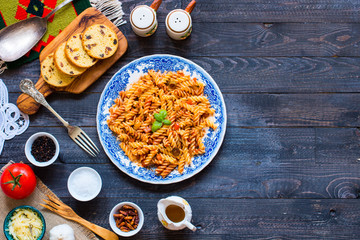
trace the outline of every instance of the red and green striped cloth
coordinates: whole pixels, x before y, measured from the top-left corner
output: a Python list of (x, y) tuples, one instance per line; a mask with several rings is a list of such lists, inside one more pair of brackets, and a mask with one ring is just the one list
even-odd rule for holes
[[(76, 16), (89, 7), (91, 7), (89, 0), (73, 0), (75, 1), (64, 7), (53, 15), (49, 20), (48, 26), (48, 30), (38, 44), (24, 56), (18, 60), (7, 64), (8, 67), (15, 67), (27, 62), (29, 62), (39, 57), (41, 50), (46, 46), (67, 26), (71, 23)], [(1, 29), (12, 24), (28, 18), (34, 16), (44, 17), (54, 9), (54, 8), (65, 0), (0, 0), (0, 29)]]

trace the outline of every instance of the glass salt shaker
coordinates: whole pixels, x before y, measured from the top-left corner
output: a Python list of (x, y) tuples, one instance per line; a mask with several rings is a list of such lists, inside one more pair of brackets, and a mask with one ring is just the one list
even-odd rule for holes
[(185, 9), (186, 10), (180, 9), (176, 9), (171, 11), (167, 16), (165, 21), (166, 27), (166, 31), (169, 37), (170, 37), (175, 40), (184, 40), (190, 35), (192, 31), (192, 20), (190, 14), (193, 10), (196, 4), (196, 0), (192, 0)]
[(135, 34), (142, 37), (147, 37), (152, 35), (156, 30), (158, 26), (156, 12), (162, 2), (162, 0), (154, 0), (154, 1), (150, 6), (144, 5), (140, 5), (136, 7), (131, 11), (130, 18), (131, 27)]

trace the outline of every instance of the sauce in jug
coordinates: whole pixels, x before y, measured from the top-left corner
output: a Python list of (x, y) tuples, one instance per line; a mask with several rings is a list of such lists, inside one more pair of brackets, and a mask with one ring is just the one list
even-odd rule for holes
[(180, 222), (185, 218), (185, 214), (184, 210), (180, 207), (176, 205), (169, 205), (168, 207), (167, 205), (165, 212), (168, 218), (173, 222)]

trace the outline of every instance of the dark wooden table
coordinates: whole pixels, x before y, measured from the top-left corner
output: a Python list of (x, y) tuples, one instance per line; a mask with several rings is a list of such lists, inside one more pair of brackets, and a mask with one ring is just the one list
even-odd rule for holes
[[(243, 238), (280, 239), (360, 239), (360, 203), (358, 199), (360, 188), (360, 133), (358, 129), (360, 122), (360, 0), (304, 0), (300, 1), (264, 0), (225, 0), (221, 1), (199, 0), (193, 14), (193, 32), (190, 38), (184, 41), (173, 41), (166, 35), (164, 21), (167, 13), (174, 8), (186, 8), (187, 0), (165, 0), (158, 11), (159, 28), (153, 37), (141, 38), (134, 35), (129, 23), (121, 27), (129, 42), (129, 50), (115, 65), (84, 93), (79, 95), (57, 93), (48, 98), (49, 103), (67, 120), (82, 127), (99, 146), (95, 119), (98, 100), (105, 85), (117, 70), (134, 59), (154, 53), (167, 53), (186, 57), (203, 67), (216, 81), (224, 96), (228, 112), (227, 132), (221, 149), (211, 164), (195, 177), (180, 183), (164, 186), (149, 185), (130, 178), (113, 165), (103, 151), (97, 158), (91, 158), (71, 141), (60, 122), (44, 108), (30, 118), (31, 122), (29, 129), (23, 134), (6, 143), (0, 159), (1, 166), (10, 160), (27, 162), (23, 149), (28, 137), (37, 131), (46, 131), (55, 135), (60, 142), (61, 152), (58, 161), (49, 168), (33, 168), (38, 176), (66, 203), (73, 207), (82, 217), (109, 229), (108, 213), (115, 204), (122, 201), (132, 201), (140, 205), (145, 214), (145, 225), (135, 239), (238, 239)], [(193, 222), (199, 229), (194, 233), (189, 230), (174, 232), (164, 229), (157, 219), (156, 206), (158, 199), (176, 194), (187, 199), (193, 208)], [(93, 167), (102, 175), (103, 189), (96, 199), (87, 203), (76, 202), (67, 191), (66, 182), (70, 172), (81, 166)], [(15, 70), (6, 71), (1, 77), (9, 89), (11, 102), (15, 102), (19, 94), (18, 82), (24, 78), (37, 79), (40, 73), (38, 60)], [(123, 0), (123, 7), (127, 15), (134, 6), (141, 3), (149, 5), (151, 1)]]

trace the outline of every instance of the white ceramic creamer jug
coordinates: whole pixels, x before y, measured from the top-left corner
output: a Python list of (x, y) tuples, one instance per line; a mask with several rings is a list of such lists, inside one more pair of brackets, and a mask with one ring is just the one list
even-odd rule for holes
[(184, 199), (180, 197), (176, 196), (171, 196), (166, 198), (159, 201), (157, 205), (158, 211), (158, 217), (160, 221), (164, 227), (170, 230), (179, 230), (183, 229), (187, 227), (193, 231), (196, 231), (196, 227), (190, 223), (192, 216), (192, 211), (190, 206), (188, 202)]

